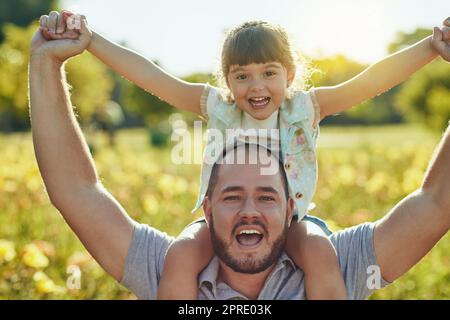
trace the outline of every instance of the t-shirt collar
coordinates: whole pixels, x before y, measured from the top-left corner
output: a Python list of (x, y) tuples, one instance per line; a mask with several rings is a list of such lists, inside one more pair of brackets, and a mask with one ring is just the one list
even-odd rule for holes
[[(220, 265), (218, 256), (214, 256), (208, 265), (201, 273), (199, 277), (199, 289), (205, 286), (212, 291), (214, 297), (218, 299), (217, 295), (218, 289), (218, 285), (217, 280), (219, 276)], [(269, 275), (267, 279), (268, 279), (274, 274), (278, 272), (282, 269), (288, 267), (288, 266), (294, 269), (297, 269), (294, 263), (287, 254), (283, 252), (278, 261), (275, 267)], [(231, 290), (235, 291), (225, 283), (221, 283), (219, 287), (227, 287)], [(227, 299), (224, 297), (220, 297), (220, 299)], [(229, 297), (229, 299), (234, 297)]]

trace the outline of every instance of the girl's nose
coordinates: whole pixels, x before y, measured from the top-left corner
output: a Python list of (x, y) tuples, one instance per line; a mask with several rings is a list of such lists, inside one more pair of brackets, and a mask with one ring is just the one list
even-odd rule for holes
[(264, 82), (258, 79), (256, 79), (252, 81), (250, 89), (252, 90), (250, 91), (254, 91), (256, 92), (260, 91), (264, 89)]

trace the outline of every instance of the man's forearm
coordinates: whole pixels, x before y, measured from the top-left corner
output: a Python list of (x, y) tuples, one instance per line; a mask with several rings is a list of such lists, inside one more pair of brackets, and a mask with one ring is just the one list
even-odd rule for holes
[(426, 173), (422, 187), (423, 190), (432, 194), (437, 203), (448, 213), (448, 217), (450, 221), (450, 122), (439, 145), (436, 149), (432, 160)]
[(34, 56), (30, 57), (29, 76), (30, 109), (33, 140), (37, 161), (50, 198), (54, 204), (61, 200), (75, 188), (96, 183), (98, 181), (93, 161), (72, 109), (63, 67), (59, 64), (43, 56)]

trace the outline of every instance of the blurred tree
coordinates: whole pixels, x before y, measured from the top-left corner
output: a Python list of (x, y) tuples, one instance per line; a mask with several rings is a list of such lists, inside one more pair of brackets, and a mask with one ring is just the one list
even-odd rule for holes
[(150, 142), (153, 146), (164, 147), (168, 144), (171, 131), (171, 127), (167, 120), (168, 117), (174, 110), (169, 104), (150, 93), (130, 82), (126, 80), (124, 80), (122, 88), (123, 100), (123, 104), (127, 111), (144, 119), (145, 122), (149, 128)]
[[(163, 146), (167, 145), (172, 129), (168, 120), (169, 116), (175, 112), (180, 113), (188, 125), (193, 125), (193, 120), (200, 120), (198, 115), (181, 110), (174, 109), (171, 105), (128, 81), (124, 80), (125, 82), (121, 85), (123, 97), (121, 105), (124, 106), (125, 111), (141, 117), (145, 119), (145, 123), (149, 126), (150, 141), (155, 146)], [(193, 83), (204, 83), (208, 82), (215, 86), (215, 80), (211, 74), (199, 73), (194, 73), (183, 78), (183, 80)], [(158, 65), (158, 61), (153, 62)]]
[(16, 129), (23, 129), (27, 127), (28, 117), (28, 104), (27, 97), (28, 83), (27, 79), (29, 43), (36, 27), (23, 28), (10, 24), (4, 25), (5, 40), (0, 46), (0, 124), (4, 130), (9, 131)]
[[(0, 130), (9, 131), (20, 129), (25, 129), (29, 127), (28, 112), (28, 67), (29, 45), (31, 38), (37, 27), (37, 22), (26, 28), (19, 27), (11, 24), (6, 24), (4, 28), (5, 40), (0, 46)], [(71, 60), (67, 63), (68, 81), (73, 86), (71, 98), (82, 120), (87, 120), (99, 106), (103, 105), (108, 101), (112, 87), (112, 82), (107, 73), (106, 67), (87, 52)]]
[(217, 82), (213, 75), (209, 73), (193, 73), (193, 74), (183, 77), (183, 80), (193, 83), (208, 83), (212, 85), (213, 86), (217, 86)]
[(122, 108), (116, 101), (111, 100), (96, 110), (93, 116), (93, 119), (96, 123), (99, 128), (107, 134), (110, 146), (116, 146), (116, 134), (117, 130), (124, 120), (124, 114)]
[(450, 117), (450, 65), (442, 60), (437, 60), (424, 68), (423, 70), (416, 74), (404, 84), (397, 96), (396, 101), (403, 111), (408, 120), (422, 123), (433, 130), (442, 131), (446, 127)]
[[(439, 58), (414, 75), (406, 82), (401, 87), (396, 96), (395, 100), (405, 116), (409, 121), (420, 122), (432, 129), (440, 131), (446, 127), (450, 116), (450, 64)], [(429, 29), (420, 28), (411, 33), (398, 33), (397, 38), (389, 47), (389, 50), (396, 50), (401, 49), (418, 41), (428, 36), (433, 32)]]
[(87, 121), (96, 111), (96, 110), (104, 107), (110, 99), (112, 88), (113, 90), (113, 81), (108, 72), (107, 67), (96, 58), (88, 52), (84, 52), (83, 54), (71, 59), (67, 62), (66, 67), (68, 82), (72, 85), (71, 98), (73, 105), (77, 107), (77, 112), (82, 121)]
[[(398, 111), (392, 103), (397, 87), (387, 92), (370, 100), (364, 102), (344, 112), (338, 116), (328, 117), (321, 123), (325, 125), (330, 124), (370, 124), (393, 123), (400, 122), (402, 119)], [(312, 65), (320, 71), (312, 73), (311, 82), (314, 87), (324, 86), (333, 86), (349, 80), (367, 67), (367, 65), (363, 65), (348, 59), (342, 55), (319, 59), (312, 59)]]
[(363, 70), (366, 66), (358, 63), (349, 59), (342, 55), (337, 55), (333, 57), (324, 58), (320, 59), (312, 59), (312, 63), (319, 71), (312, 74), (311, 82), (312, 82), (314, 86), (329, 86), (336, 85), (343, 82), (348, 80)]
[(413, 32), (408, 33), (404, 32), (398, 32), (395, 37), (395, 40), (388, 45), (388, 52), (391, 53), (398, 51), (407, 47), (432, 34), (432, 30), (423, 28), (418, 28)]
[(41, 15), (46, 14), (50, 11), (58, 8), (59, 0), (2, 0), (0, 3), (0, 44), (4, 39), (4, 35), (2, 31), (3, 24), (10, 23), (24, 27), (29, 25), (33, 21), (37, 21)]
[(124, 97), (123, 96), (124, 105), (126, 105), (127, 110), (136, 115), (138, 115), (144, 118), (146, 123), (151, 127), (157, 126), (162, 121), (166, 119), (173, 112), (172, 108), (169, 104), (150, 93), (130, 82), (125, 80), (122, 88)]

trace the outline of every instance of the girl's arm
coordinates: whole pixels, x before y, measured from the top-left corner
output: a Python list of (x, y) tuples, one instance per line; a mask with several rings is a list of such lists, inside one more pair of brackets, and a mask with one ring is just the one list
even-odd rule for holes
[[(135, 84), (172, 105), (172, 106), (199, 114), (201, 114), (200, 103), (200, 99), (204, 88), (204, 84), (199, 84), (189, 83), (178, 78), (166, 72), (151, 61), (135, 52), (108, 40), (88, 27), (92, 34), (88, 50), (113, 70)], [(55, 11), (57, 18), (49, 20), (46, 24), (43, 33), (48, 40), (54, 40), (66, 38), (77, 39), (79, 35), (76, 25), (73, 21), (82, 17), (71, 12), (64, 10), (60, 13)], [(48, 30), (54, 30), (55, 32), (49, 34)]]
[[(415, 72), (433, 60), (440, 54), (445, 58), (449, 50), (448, 46), (437, 49), (435, 42), (444, 42), (441, 35), (440, 39), (430, 36), (409, 47), (404, 49), (389, 56), (370, 66), (362, 72), (353, 78), (341, 84), (334, 86), (317, 88), (315, 91), (318, 102), (321, 107), (321, 118), (341, 112), (366, 100), (374, 97), (384, 92), (406, 80)], [(450, 25), (449, 18), (443, 23)], [(444, 31), (449, 32), (448, 28), (444, 26)]]
[(116, 72), (145, 90), (167, 102), (177, 108), (183, 109), (194, 113), (201, 114), (200, 107), (200, 99), (204, 88), (204, 84), (195, 84), (184, 81), (166, 72), (151, 61), (133, 51), (108, 40), (97, 33), (93, 31), (92, 41), (87, 49), (94, 55)]

